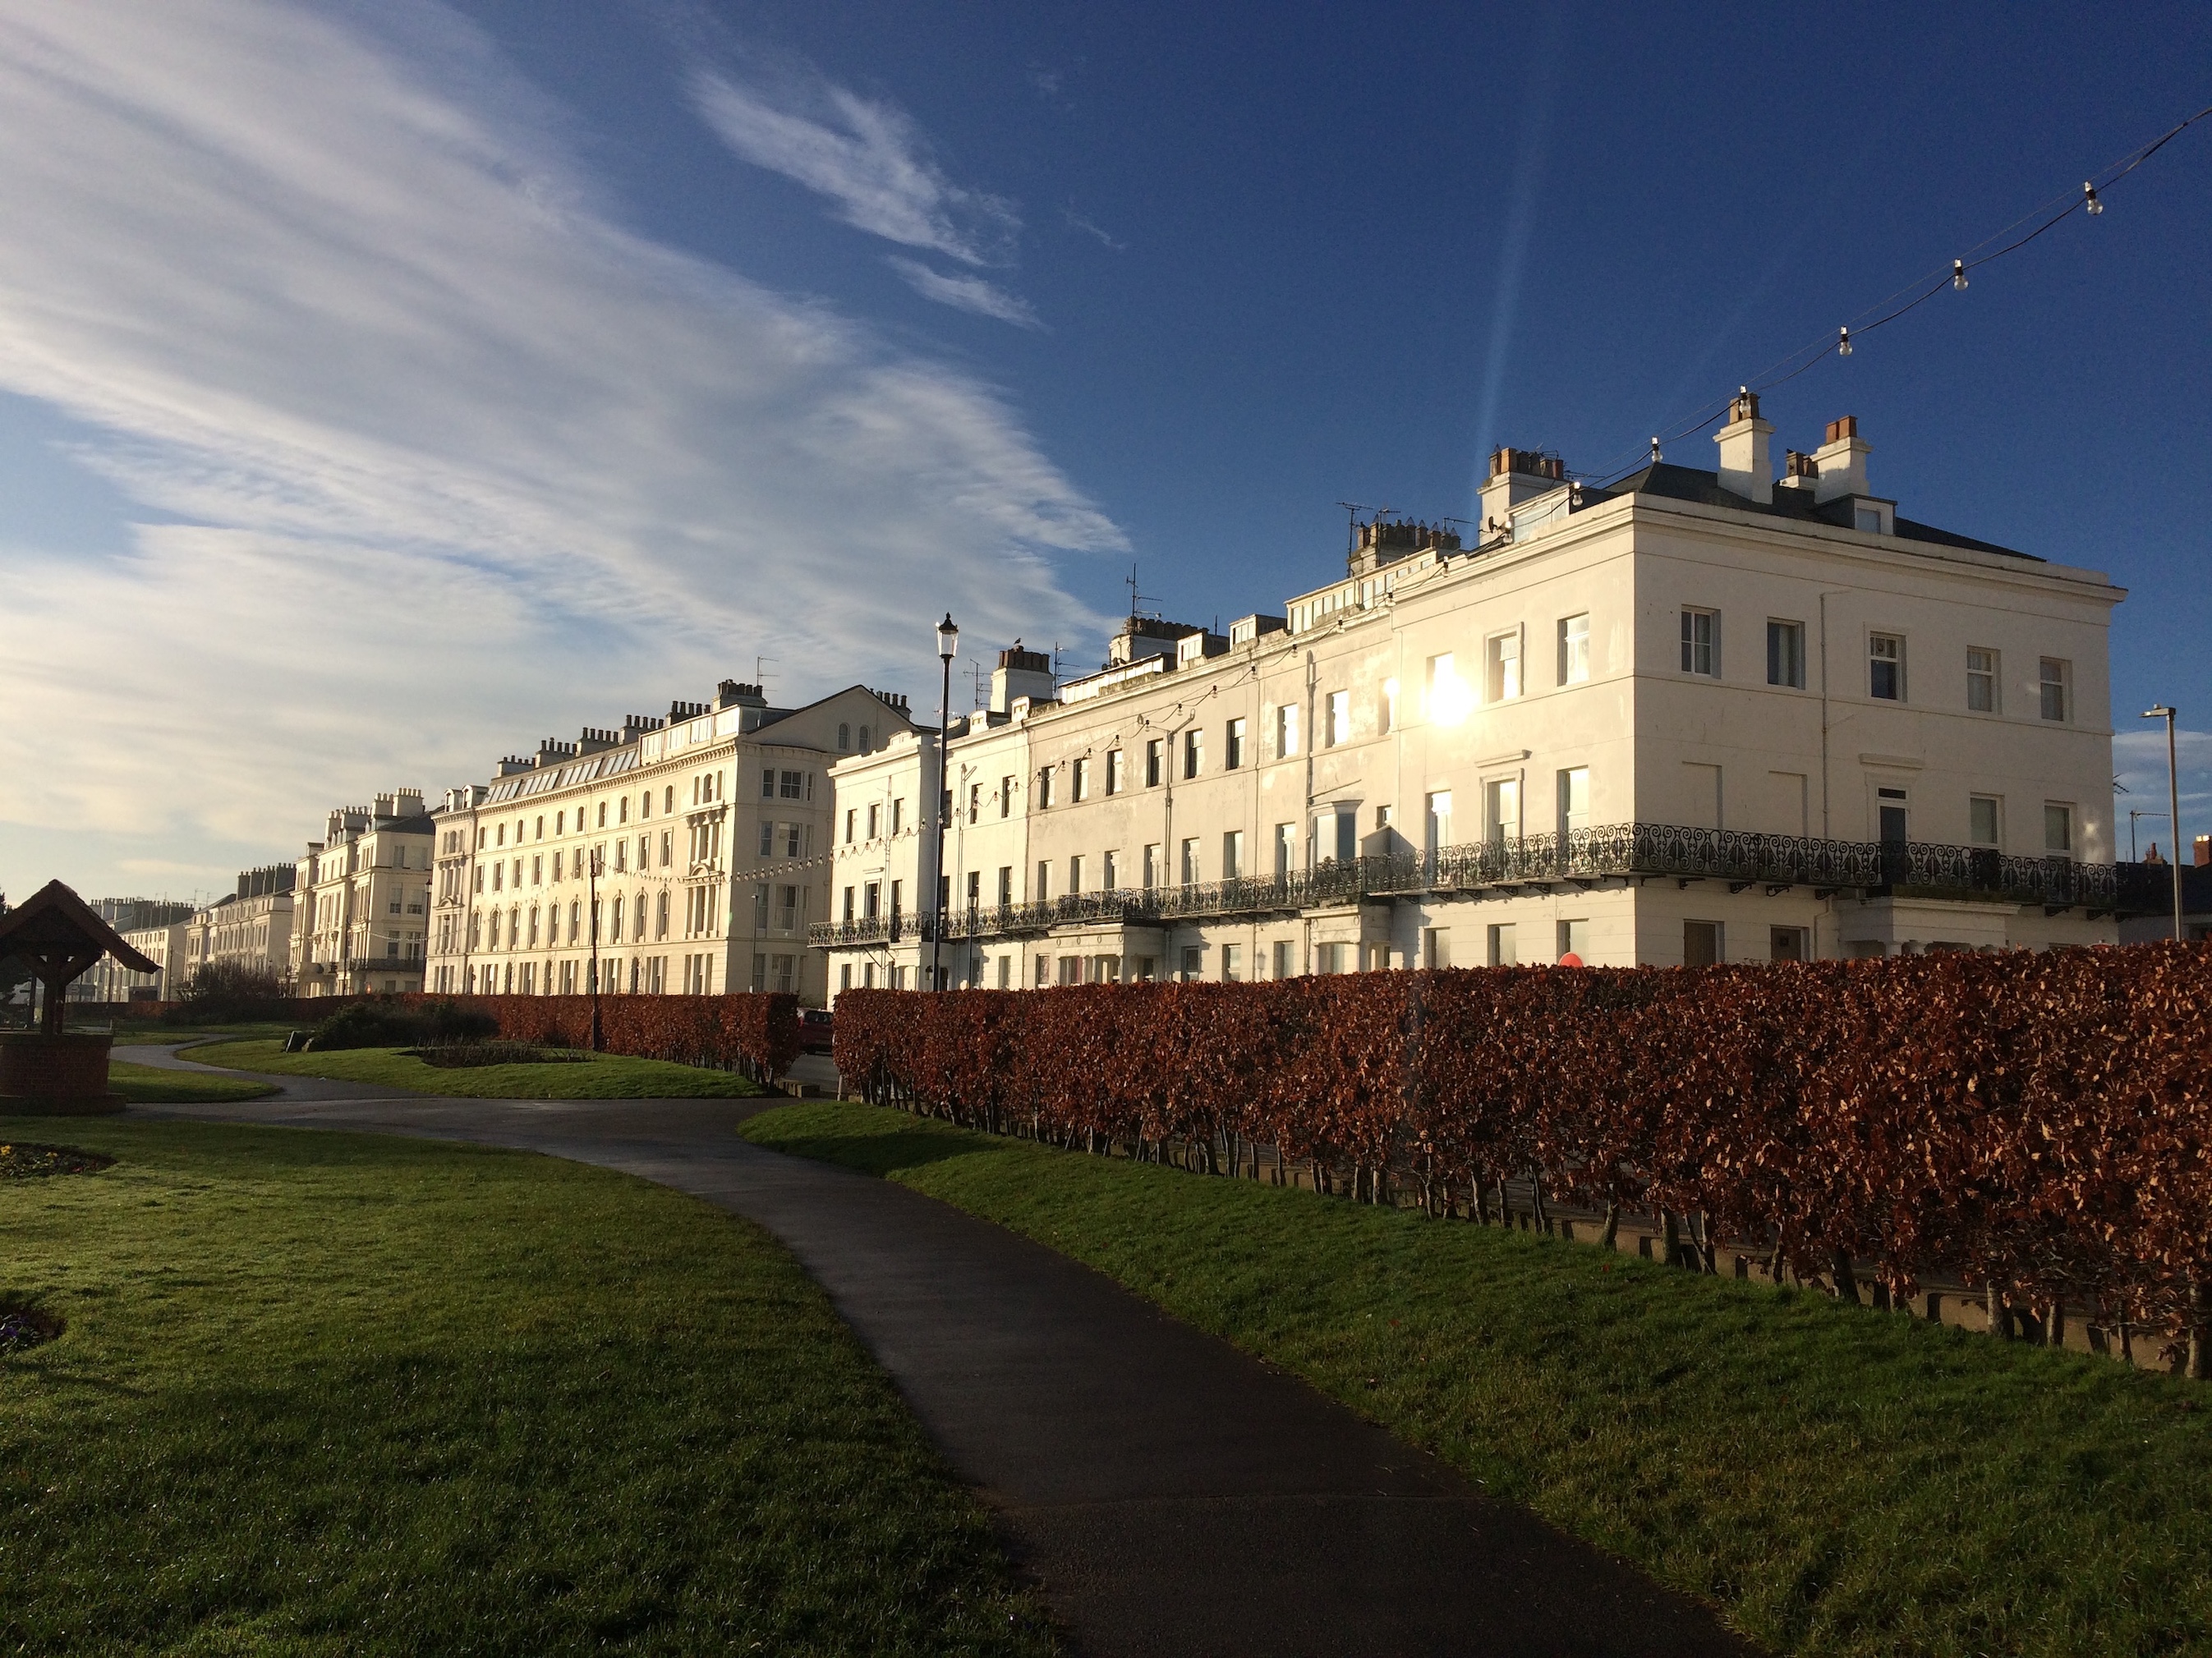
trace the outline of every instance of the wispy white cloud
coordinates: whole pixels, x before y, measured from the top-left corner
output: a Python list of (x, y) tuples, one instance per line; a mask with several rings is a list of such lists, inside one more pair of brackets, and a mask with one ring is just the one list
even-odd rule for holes
[(818, 77), (791, 82), (776, 94), (703, 67), (691, 76), (692, 100), (702, 118), (735, 154), (750, 163), (781, 174), (828, 198), (842, 221), (870, 234), (978, 266), (1009, 263), (1022, 224), (1014, 203), (1002, 197), (960, 186), (949, 179), (911, 117), (889, 102), (869, 99)]
[(976, 276), (942, 274), (918, 261), (901, 256), (887, 256), (887, 262), (921, 295), (937, 302), (1037, 331), (1043, 326), (1030, 305), (1018, 295)]
[(1054, 556), (1122, 548), (1121, 531), (1042, 453), (1005, 401), (968, 374), (622, 228), (557, 143), (561, 123), (463, 21), (428, 3), (380, 8), (373, 35), (323, 9), (252, 0), (121, 0), (95, 8), (0, 1), (0, 387), (35, 398), (94, 434), (73, 450), (151, 510), (122, 559), (12, 537), (0, 501), (0, 888), (25, 889), (58, 872), (98, 887), (130, 879), (122, 860), (220, 871), (294, 852), (328, 806), (399, 784), (434, 788), (482, 776), (497, 753), (744, 677), (757, 652), (780, 659), (786, 699), (933, 670), (924, 624), (950, 607), (976, 640), (1098, 625), (1057, 581)]
[(1063, 208), (1063, 216), (1069, 228), (1092, 236), (1111, 251), (1126, 251), (1126, 244), (1097, 224), (1070, 208)]

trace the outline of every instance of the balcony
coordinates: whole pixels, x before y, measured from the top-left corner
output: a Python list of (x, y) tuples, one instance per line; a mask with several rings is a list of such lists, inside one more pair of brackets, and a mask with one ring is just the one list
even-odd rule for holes
[[(1734, 889), (1811, 887), (1819, 896), (1846, 891), (2126, 914), (2160, 914), (2169, 902), (2166, 873), (2155, 865), (2080, 864), (2068, 859), (2005, 857), (1994, 849), (1914, 842), (1864, 843), (1632, 823), (1444, 848), (1428, 854), (1360, 858), (1283, 877), (1079, 894), (1048, 901), (953, 912), (945, 918), (945, 938), (1018, 936), (1079, 926), (1156, 926), (1177, 920), (1291, 914), (1361, 902), (1647, 877), (1725, 881)], [(808, 932), (813, 947), (930, 938), (930, 918), (908, 916), (814, 925)]]
[(918, 935), (912, 919), (896, 912), (890, 914), (836, 922), (811, 924), (808, 929), (809, 944), (818, 947), (875, 943), (892, 943)]
[(1660, 824), (1631, 823), (1444, 848), (1430, 855), (1389, 859), (1390, 872), (1369, 891), (1401, 896), (1640, 875), (1723, 880), (1734, 886), (1811, 886), (1817, 891), (1880, 891), (1961, 901), (2084, 908), (2107, 912), (2155, 911), (2166, 889), (2155, 872), (2140, 865), (2087, 865), (2064, 858), (2006, 857), (1992, 848), (1912, 842), (1855, 842)]

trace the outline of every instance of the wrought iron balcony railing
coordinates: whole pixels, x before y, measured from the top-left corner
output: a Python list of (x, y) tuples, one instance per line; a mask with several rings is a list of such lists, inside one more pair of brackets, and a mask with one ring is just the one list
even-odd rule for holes
[(822, 946), (896, 941), (916, 935), (912, 918), (897, 913), (841, 921), (811, 924), (808, 929), (810, 944)]
[(1659, 875), (1781, 887), (1808, 885), (1819, 890), (1880, 890), (1989, 902), (2085, 907), (2106, 911), (2154, 911), (2168, 890), (2155, 866), (2082, 864), (2064, 857), (2035, 859), (2002, 855), (1996, 849), (1917, 842), (1859, 842), (1633, 823), (1443, 848), (1433, 853), (1393, 859), (1389, 884), (1372, 890), (1406, 895), (1632, 875)]
[[(1155, 925), (1171, 920), (1291, 913), (1357, 902), (1624, 877), (1722, 880), (1735, 885), (1899, 893), (1965, 901), (2081, 908), (2117, 914), (2155, 914), (2168, 903), (2170, 873), (2160, 865), (2081, 864), (2069, 859), (2007, 857), (1990, 848), (1911, 842), (1854, 842), (1661, 824), (1628, 823), (1443, 847), (1425, 854), (1364, 857), (1279, 877), (1070, 895), (1049, 901), (955, 911), (945, 917), (946, 938), (1017, 935), (1082, 925)], [(931, 938), (931, 918), (911, 916), (815, 924), (809, 942), (817, 946)]]

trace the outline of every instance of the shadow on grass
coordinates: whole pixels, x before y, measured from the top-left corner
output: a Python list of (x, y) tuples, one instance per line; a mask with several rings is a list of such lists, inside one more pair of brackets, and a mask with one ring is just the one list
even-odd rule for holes
[(1705, 1276), (1561, 1241), (1126, 1162), (1063, 1153), (1028, 1140), (986, 1140), (945, 1123), (852, 1104), (807, 1104), (762, 1114), (744, 1131), (755, 1143), (890, 1178), (1081, 1260), (1181, 1318), (1291, 1371), (1409, 1442), (1436, 1452), (1486, 1488), (1724, 1611), (1738, 1630), (1779, 1651), (1824, 1658), (2002, 1652), (2038, 1658), (2212, 1650), (2211, 1432), (2194, 1384), (2083, 1354), (2010, 1344), (1786, 1288)]
[(944, 1133), (921, 1130), (860, 1136), (837, 1135), (780, 1134), (760, 1140), (768, 1149), (883, 1178), (933, 1163), (990, 1154), (994, 1148), (981, 1147)]

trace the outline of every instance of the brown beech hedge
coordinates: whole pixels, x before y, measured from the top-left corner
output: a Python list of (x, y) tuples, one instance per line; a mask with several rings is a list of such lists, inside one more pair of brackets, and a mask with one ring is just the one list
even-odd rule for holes
[[(788, 993), (763, 993), (717, 995), (610, 995), (599, 999), (602, 1048), (609, 1053), (739, 1072), (765, 1084), (787, 1072), (801, 1050), (797, 997)], [(590, 1047), (592, 999), (583, 996), (440, 996), (424, 993), (391, 999), (408, 1006), (441, 1001), (491, 1014), (498, 1020), (500, 1038), (553, 1046)]]
[(1375, 1199), (1412, 1190), (1431, 1212), (1486, 1218), (1509, 1179), (1593, 1211), (1657, 1212), (1671, 1238), (1680, 1216), (1856, 1297), (1858, 1274), (1872, 1276), (1881, 1301), (1912, 1296), (1923, 1274), (1942, 1269), (1988, 1291), (1994, 1309), (2087, 1308), (2095, 1326), (2164, 1333), (2202, 1374), (2212, 1265), (2212, 946), (2161, 945), (1686, 969), (1505, 969), (1313, 977), (1255, 984), (1145, 984), (1016, 992), (843, 992), (836, 1003), (837, 1069), (870, 1099), (1090, 1149), (1181, 1146), (1199, 1167), (1237, 1170), (1255, 1143), (1313, 1168), (1316, 1185)]
[[(702, 996), (609, 994), (599, 999), (604, 1052), (739, 1072), (768, 1084), (787, 1071), (801, 1050), (797, 997), (787, 993), (763, 993)], [(410, 1008), (447, 1003), (489, 1013), (499, 1021), (498, 1035), (503, 1039), (574, 1048), (590, 1047), (592, 999), (589, 996), (499, 996), (410, 993), (394, 995), (282, 999), (257, 1011), (258, 1017), (313, 1026), (360, 1001)], [(155, 1021), (178, 1003), (136, 1003), (116, 1015), (131, 1023)]]

